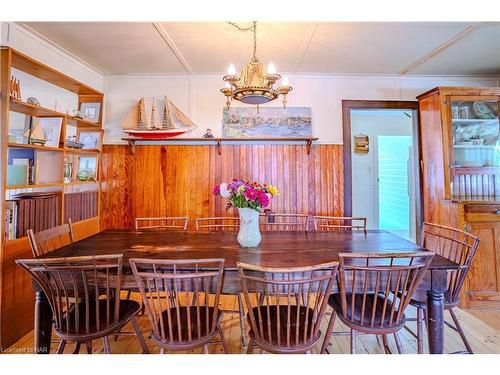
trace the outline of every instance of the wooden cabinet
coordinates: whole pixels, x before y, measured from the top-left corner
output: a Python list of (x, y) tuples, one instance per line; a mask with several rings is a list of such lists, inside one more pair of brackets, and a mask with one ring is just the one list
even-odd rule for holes
[(481, 240), (477, 255), (466, 283), (462, 301), (462, 307), (491, 306), (500, 305), (500, 124), (499, 120), (500, 88), (442, 87), (437, 87), (417, 97), (419, 101), (422, 181), (424, 221), (461, 228), (476, 234)]

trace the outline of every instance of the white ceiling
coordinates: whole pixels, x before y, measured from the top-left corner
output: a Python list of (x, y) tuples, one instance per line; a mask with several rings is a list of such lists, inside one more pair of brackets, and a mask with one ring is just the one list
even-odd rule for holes
[[(500, 75), (500, 23), (481, 24), (474, 23), (321, 23), (259, 22), (257, 56), (266, 64), (270, 61), (275, 62), (278, 72), (303, 73), (382, 74), (467, 75)], [(223, 73), (231, 61), (239, 69), (252, 57), (252, 33), (241, 32), (225, 22), (100, 23), (96, 22), (29, 22), (22, 25), (36, 32), (53, 43), (63, 48), (104, 74), (165, 74), (193, 73), (198, 74)], [(247, 27), (250, 23), (238, 23)]]

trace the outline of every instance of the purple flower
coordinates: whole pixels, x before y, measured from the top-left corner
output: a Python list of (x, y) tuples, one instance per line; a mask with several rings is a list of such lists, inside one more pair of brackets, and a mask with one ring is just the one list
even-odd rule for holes
[(213, 190), (213, 194), (215, 195), (219, 195), (220, 193), (220, 186), (218, 185), (216, 185)]

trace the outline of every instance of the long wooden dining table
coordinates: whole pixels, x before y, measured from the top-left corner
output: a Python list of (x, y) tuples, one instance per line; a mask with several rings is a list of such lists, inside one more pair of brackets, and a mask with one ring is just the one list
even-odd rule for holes
[[(345, 252), (376, 253), (393, 252), (398, 253), (425, 249), (386, 231), (348, 232), (264, 232), (260, 246), (253, 248), (241, 248), (236, 241), (236, 233), (218, 232), (192, 232), (157, 230), (108, 230), (68, 245), (43, 256), (44, 257), (65, 257), (110, 254), (124, 254), (122, 290), (136, 290), (137, 286), (133, 277), (128, 260), (132, 258), (165, 259), (184, 259), (221, 258), (225, 259), (222, 292), (226, 294), (237, 294), (241, 292), (236, 263), (242, 262), (271, 267), (292, 267), (319, 264), (338, 260), (338, 253)], [(447, 286), (447, 271), (459, 268), (457, 264), (437, 254), (433, 259), (426, 278), (427, 282), (422, 284), (427, 294), (428, 322), (428, 341), (430, 353), (443, 353), (444, 342), (443, 331), (444, 327), (443, 308), (444, 296)], [(35, 353), (50, 353), (52, 323), (52, 313), (45, 294), (35, 286), (36, 295), (35, 304)]]

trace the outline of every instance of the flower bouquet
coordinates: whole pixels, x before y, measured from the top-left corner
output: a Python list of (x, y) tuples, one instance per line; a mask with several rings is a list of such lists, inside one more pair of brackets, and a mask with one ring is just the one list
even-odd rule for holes
[(261, 210), (269, 205), (271, 197), (279, 195), (278, 189), (272, 185), (264, 184), (260, 184), (256, 182), (251, 183), (240, 179), (233, 179), (229, 184), (223, 183), (214, 187), (213, 193), (229, 200), (225, 211), (232, 207), (238, 208), (240, 219), (240, 228), (238, 236), (238, 242), (244, 247), (253, 247), (258, 245), (261, 240), (261, 236), (259, 228), (259, 214)]

